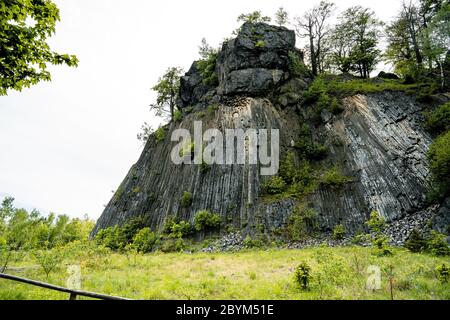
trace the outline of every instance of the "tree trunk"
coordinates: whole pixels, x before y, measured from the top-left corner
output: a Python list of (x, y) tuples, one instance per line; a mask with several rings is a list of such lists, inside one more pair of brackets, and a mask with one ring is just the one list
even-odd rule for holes
[(308, 29), (310, 44), (311, 65), (313, 75), (316, 76), (317, 74), (317, 65), (316, 54), (314, 46), (313, 26), (311, 19), (309, 22)]

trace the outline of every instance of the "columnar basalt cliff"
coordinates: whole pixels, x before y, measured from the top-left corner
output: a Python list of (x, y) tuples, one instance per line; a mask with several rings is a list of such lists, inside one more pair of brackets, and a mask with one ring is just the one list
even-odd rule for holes
[[(247, 23), (243, 25), (237, 37), (224, 43), (218, 55), (216, 66), (217, 86), (205, 84), (195, 62), (182, 78), (178, 105), (184, 113), (181, 122), (171, 122), (166, 127), (163, 141), (157, 141), (154, 135), (150, 137), (138, 161), (134, 164), (103, 212), (94, 230), (94, 234), (101, 228), (124, 223), (134, 217), (142, 217), (153, 230), (160, 229), (168, 217), (175, 217), (192, 222), (197, 211), (205, 209), (219, 214), (226, 223), (244, 232), (252, 233), (263, 230), (269, 234), (284, 227), (300, 202), (316, 210), (319, 229), (322, 233), (330, 232), (336, 224), (343, 224), (350, 233), (360, 230), (372, 210), (376, 210), (400, 231), (394, 231), (397, 241), (403, 241), (413, 227), (421, 227), (440, 210), (438, 217), (448, 216), (448, 206), (427, 208), (425, 200), (429, 172), (425, 154), (431, 142), (431, 137), (423, 128), (422, 106), (413, 96), (398, 92), (389, 92), (350, 96), (342, 100), (343, 112), (337, 115), (322, 111), (320, 125), (312, 124), (310, 109), (302, 101), (303, 93), (313, 81), (306, 68), (302, 75), (292, 71), (292, 59), (303, 60), (302, 52), (295, 49), (295, 33), (283, 27)], [(267, 199), (263, 196), (262, 185), (267, 178), (260, 175), (260, 165), (212, 165), (206, 168), (193, 164), (176, 165), (171, 162), (170, 153), (176, 143), (169, 140), (174, 129), (183, 128), (193, 131), (193, 122), (202, 120), (203, 129), (254, 128), (280, 130), (281, 160), (290, 152), (296, 153), (295, 143), (301, 134), (303, 123), (312, 127), (312, 140), (326, 142), (327, 156), (324, 163), (338, 166), (349, 179), (338, 188), (321, 185), (305, 196)], [(192, 194), (192, 204), (183, 207), (180, 202), (184, 191)]]

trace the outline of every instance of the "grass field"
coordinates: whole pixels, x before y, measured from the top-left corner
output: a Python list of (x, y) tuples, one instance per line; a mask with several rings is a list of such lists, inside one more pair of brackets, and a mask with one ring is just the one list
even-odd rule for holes
[[(319, 247), (299, 250), (276, 249), (227, 253), (156, 253), (144, 255), (130, 254), (122, 254), (81, 250), (67, 254), (63, 264), (47, 277), (43, 271), (31, 258), (24, 256), (14, 261), (8, 273), (65, 286), (67, 275), (67, 266), (75, 264), (82, 266), (82, 290), (92, 291), (135, 299), (390, 299), (390, 290), (388, 273), (389, 265), (393, 267), (393, 289), (394, 299), (450, 299), (450, 283), (440, 283), (436, 277), (435, 267), (443, 263), (449, 264), (449, 259), (411, 253), (403, 249), (394, 249), (394, 256), (380, 257), (373, 254), (370, 248), (356, 247), (344, 247), (336, 248)], [(69, 295), (28, 285), (0, 279), (0, 299), (67, 299)], [(295, 284), (293, 274), (297, 265), (304, 261), (310, 265), (312, 276), (309, 290), (303, 291)], [(379, 266), (381, 271), (381, 288), (375, 291), (366, 289), (367, 269), (369, 265)]]

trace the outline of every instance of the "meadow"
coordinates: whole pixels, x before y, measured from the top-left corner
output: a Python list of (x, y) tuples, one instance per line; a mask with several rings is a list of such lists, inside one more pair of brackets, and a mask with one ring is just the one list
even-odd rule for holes
[[(89, 242), (70, 244), (62, 249), (56, 249), (63, 255), (59, 264), (47, 275), (43, 268), (27, 253), (12, 258), (7, 273), (64, 286), (68, 277), (67, 268), (71, 265), (79, 265), (81, 269), (82, 290), (91, 291), (134, 299), (318, 299), (391, 299), (391, 286), (394, 299), (450, 299), (450, 283), (439, 281), (436, 268), (444, 263), (449, 266), (449, 257), (437, 257), (422, 253), (412, 253), (402, 248), (393, 248), (393, 254), (389, 256), (376, 256), (371, 248), (354, 246), (332, 248), (323, 246), (303, 249), (257, 249), (226, 253), (169, 253), (155, 252), (147, 254), (129, 253), (116, 253), (106, 249), (102, 249)], [(68, 299), (68, 294), (62, 293), (2, 279), (0, 279), (0, 299)], [(311, 268), (309, 288), (302, 290), (294, 280), (295, 269), (302, 262), (306, 262)], [(374, 290), (367, 289), (368, 269), (370, 265), (380, 267), (381, 282), (379, 288)]]

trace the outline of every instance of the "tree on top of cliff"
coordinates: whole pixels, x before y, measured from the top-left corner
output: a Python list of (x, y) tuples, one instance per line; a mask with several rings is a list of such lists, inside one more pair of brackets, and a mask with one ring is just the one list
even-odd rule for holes
[(156, 103), (150, 105), (150, 110), (155, 111), (156, 115), (170, 120), (174, 119), (176, 104), (176, 99), (179, 91), (180, 81), (180, 77), (183, 72), (182, 68), (174, 67), (170, 67), (159, 80), (157, 84), (152, 88), (157, 94)]
[(281, 7), (276, 11), (275, 16), (275, 23), (279, 26), (283, 26), (289, 23), (288, 15), (288, 12), (282, 7)]
[(259, 22), (265, 23), (269, 23), (271, 20), (271, 18), (267, 16), (262, 15), (261, 11), (256, 11), (246, 14), (242, 14), (238, 16), (237, 21), (247, 23), (245, 22), (252, 23), (261, 23)]
[(363, 78), (370, 78), (370, 72), (372, 72), (379, 60), (380, 50), (377, 48), (380, 34), (380, 29), (382, 22), (377, 19), (374, 12), (370, 9), (359, 6), (355, 6), (345, 10), (339, 18), (340, 22), (336, 26), (333, 33), (334, 45), (334, 61), (338, 69), (344, 72), (351, 71), (358, 73)]
[(316, 76), (319, 72), (323, 72), (324, 58), (327, 51), (325, 44), (330, 29), (328, 25), (328, 20), (332, 15), (335, 6), (334, 3), (327, 1), (321, 1), (319, 5), (306, 12), (302, 17), (296, 17), (295, 29), (298, 36), (303, 38), (304, 37), (308, 38), (309, 42), (308, 49), (312, 72)]
[(60, 64), (65, 64), (69, 66), (77, 66), (78, 61), (75, 55), (61, 54), (51, 51), (46, 39), (55, 33), (55, 23), (60, 19), (59, 11), (56, 5), (50, 1), (4, 0), (0, 6), (0, 95), (6, 95), (9, 89), (21, 91), (25, 87), (29, 87), (43, 80), (46, 81), (51, 81), (51, 75), (47, 68), (48, 63), (55, 65)]

